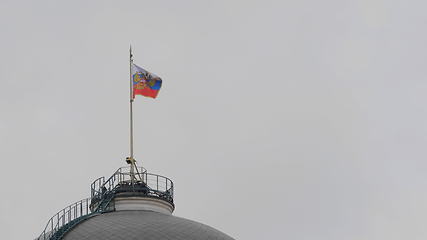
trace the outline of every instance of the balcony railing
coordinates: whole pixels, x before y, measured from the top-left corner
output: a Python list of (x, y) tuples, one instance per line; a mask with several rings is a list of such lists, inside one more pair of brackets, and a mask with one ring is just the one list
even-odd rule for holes
[(81, 200), (70, 205), (55, 214), (47, 223), (45, 228), (41, 234), (37, 239), (40, 240), (45, 240), (54, 239), (55, 235), (57, 235), (58, 231), (63, 228), (70, 225), (75, 220), (87, 215), (91, 213), (91, 211), (89, 207), (90, 203), (90, 197), (85, 199)]
[(116, 194), (127, 194), (150, 197), (160, 198), (168, 202), (174, 207), (173, 198), (173, 183), (169, 178), (159, 175), (149, 173), (143, 168), (135, 168), (135, 174), (131, 176), (129, 167), (121, 167), (111, 177), (106, 180), (103, 176), (95, 180), (91, 185), (91, 197), (81, 200), (70, 205), (55, 214), (48, 222), (45, 228), (37, 240), (54, 240), (59, 239), (70, 229), (80, 222), (96, 213), (100, 213), (108, 211), (115, 210), (111, 203)]
[(147, 196), (148, 197), (156, 197), (165, 200), (173, 205), (173, 182), (168, 178), (160, 175), (148, 173), (144, 168), (137, 168), (133, 177), (130, 173), (129, 167), (121, 167), (111, 177), (106, 180), (102, 177), (95, 180), (91, 185), (91, 206), (92, 208), (97, 206), (100, 200), (104, 199), (106, 194), (110, 194), (111, 192), (118, 193)]

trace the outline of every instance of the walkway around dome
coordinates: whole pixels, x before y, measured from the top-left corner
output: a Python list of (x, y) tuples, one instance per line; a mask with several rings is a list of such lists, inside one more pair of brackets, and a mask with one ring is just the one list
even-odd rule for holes
[(95, 180), (91, 185), (91, 197), (81, 200), (70, 205), (55, 214), (48, 222), (44, 230), (37, 239), (40, 240), (60, 240), (69, 231), (75, 226), (81, 222), (91, 217), (107, 212), (116, 210), (113, 199), (117, 196), (130, 196), (159, 199), (165, 201), (171, 205), (173, 210), (174, 206), (173, 199), (173, 182), (168, 178), (160, 175), (148, 173), (144, 168), (136, 168), (136, 174), (131, 174), (130, 167), (121, 167), (111, 176), (106, 181), (104, 176)]

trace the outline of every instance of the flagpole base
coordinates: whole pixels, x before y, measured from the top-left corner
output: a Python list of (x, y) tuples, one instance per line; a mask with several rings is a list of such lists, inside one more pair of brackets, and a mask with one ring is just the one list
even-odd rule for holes
[(135, 159), (134, 159), (130, 157), (126, 157), (126, 160), (125, 160), (127, 164), (134, 164), (136, 162)]

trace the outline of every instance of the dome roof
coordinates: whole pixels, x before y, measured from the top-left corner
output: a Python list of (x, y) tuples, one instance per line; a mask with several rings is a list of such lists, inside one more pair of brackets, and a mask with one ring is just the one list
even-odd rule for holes
[(37, 239), (42, 240), (136, 240), (234, 240), (231, 237), (209, 226), (193, 221), (171, 215), (175, 207), (173, 199), (173, 182), (169, 179), (159, 175), (148, 173), (143, 169), (137, 170), (138, 177), (124, 168), (119, 168), (107, 181), (103, 176), (95, 180), (91, 185), (91, 197), (74, 203), (61, 210), (50, 219), (42, 233)]
[(152, 211), (138, 210), (127, 210), (125, 211), (114, 211), (96, 215), (80, 223), (70, 230), (62, 239), (67, 240), (116, 240), (120, 239), (133, 240), (159, 240), (163, 239), (168, 240), (208, 240), (212, 239), (219, 240), (234, 240), (231, 237), (211, 227), (197, 222), (167, 214)]

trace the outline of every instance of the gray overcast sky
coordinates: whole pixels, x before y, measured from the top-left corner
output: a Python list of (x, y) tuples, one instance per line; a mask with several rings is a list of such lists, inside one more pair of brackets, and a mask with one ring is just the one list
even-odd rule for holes
[(163, 87), (157, 100), (138, 97), (135, 104), (136, 157), (149, 171), (170, 177), (176, 184), (176, 215), (205, 223), (242, 240), (278, 239), (315, 240), (423, 240), (427, 239), (426, 149), (427, 137), (427, 67), (426, 1), (345, 0), (235, 1), (16, 1), (1, 0), (0, 5), (0, 132), (1, 170), (0, 226), (2, 239), (31, 239), (41, 233), (48, 219), (58, 210), (89, 195), (89, 184), (97, 177), (111, 175), (128, 154), (128, 50), (130, 42), (134, 47), (135, 62), (163, 78)]

